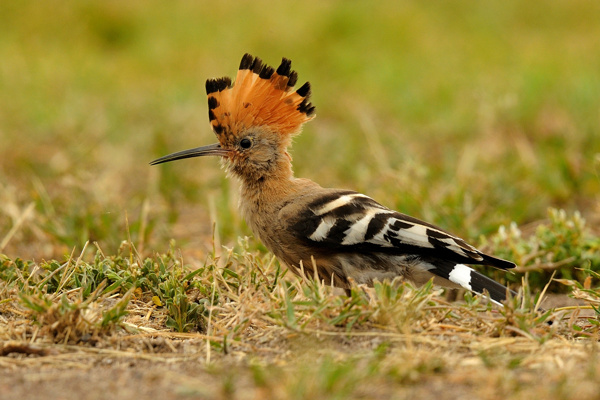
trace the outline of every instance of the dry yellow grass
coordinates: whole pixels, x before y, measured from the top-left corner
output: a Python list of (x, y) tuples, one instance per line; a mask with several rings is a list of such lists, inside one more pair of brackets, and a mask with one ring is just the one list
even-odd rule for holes
[[(193, 267), (201, 269), (185, 284), (187, 296), (194, 303), (207, 305), (191, 332), (176, 332), (166, 326), (170, 310), (146, 288), (100, 295), (105, 286), (83, 298), (80, 289), (66, 287), (47, 297), (54, 301), (41, 312), (24, 306), (23, 295), (6, 282), (0, 283), (0, 365), (4, 371), (0, 383), (8, 398), (17, 398), (25, 393), (32, 398), (60, 392), (63, 398), (78, 398), (86, 386), (84, 398), (99, 398), (110, 389), (112, 398), (127, 398), (138, 392), (173, 398), (368, 398), (438, 397), (442, 399), (464, 396), (485, 399), (509, 398), (592, 399), (599, 388), (598, 325), (590, 306), (564, 307), (546, 313), (553, 322), (550, 326), (543, 315), (532, 311), (530, 301), (515, 299), (502, 310), (485, 304), (481, 299), (471, 299), (466, 303), (450, 303), (433, 287), (414, 288), (406, 284), (381, 284), (372, 289), (357, 287), (349, 297), (325, 285), (282, 274), (273, 258), (242, 247), (242, 251), (230, 251)], [(111, 309), (125, 300), (127, 314), (101, 329), (99, 311)], [(63, 283), (89, 262), (83, 254), (57, 273)], [(75, 313), (58, 312), (60, 301), (82, 305)], [(177, 263), (167, 264), (167, 272), (176, 275), (190, 271)], [(48, 275), (31, 276), (30, 283), (43, 282)], [(143, 263), (130, 253), (131, 269)], [(590, 305), (598, 300), (583, 293)], [(158, 254), (152, 263), (168, 260)], [(566, 298), (553, 299), (555, 306)]]

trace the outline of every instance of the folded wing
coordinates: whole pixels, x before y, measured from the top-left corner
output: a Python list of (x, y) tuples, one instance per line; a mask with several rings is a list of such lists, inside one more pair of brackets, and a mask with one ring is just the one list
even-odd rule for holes
[(401, 213), (390, 210), (365, 195), (350, 191), (332, 191), (312, 200), (292, 228), (298, 239), (308, 241), (313, 245), (334, 248), (339, 251), (358, 252), (370, 251), (397, 254), (414, 254), (430, 259), (439, 259), (471, 264), (489, 265), (502, 269), (515, 268), (513, 263), (486, 255), (459, 238), (435, 226)]

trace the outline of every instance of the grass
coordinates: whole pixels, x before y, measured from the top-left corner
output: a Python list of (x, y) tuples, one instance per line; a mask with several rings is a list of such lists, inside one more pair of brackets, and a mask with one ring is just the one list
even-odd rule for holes
[[(39, 359), (45, 367), (61, 372), (68, 357), (82, 368), (100, 357), (136, 364), (143, 359), (158, 368), (175, 363), (180, 366), (207, 365), (202, 373), (213, 376), (211, 385), (187, 382), (178, 388), (184, 392), (220, 399), (224, 390), (236, 396), (247, 390), (277, 398), (360, 398), (373, 391), (383, 398), (394, 392), (427, 391), (422, 382), (459, 380), (458, 387), (467, 392), (472, 384), (485, 394), (477, 379), (489, 380), (488, 375), (496, 376), (493, 389), (524, 398), (531, 390), (520, 388), (518, 378), (507, 386), (496, 374), (517, 371), (549, 374), (548, 384), (559, 386), (566, 373), (577, 375), (583, 365), (589, 365), (589, 374), (577, 378), (580, 386), (598, 381), (594, 359), (587, 358), (600, 332), (598, 304), (600, 289), (592, 286), (592, 276), (585, 283), (563, 282), (576, 287), (575, 295), (595, 310), (595, 314), (581, 315), (583, 308), (535, 312), (527, 297), (515, 298), (499, 311), (481, 299), (467, 296), (464, 303), (448, 303), (430, 283), (417, 289), (406, 283), (377, 283), (374, 288), (354, 287), (349, 297), (324, 284), (306, 278), (288, 276), (271, 257), (241, 244), (240, 248), (192, 267), (181, 263), (172, 251), (142, 260), (132, 246), (124, 246), (116, 256), (106, 256), (97, 248), (93, 257), (86, 257), (85, 251), (61, 265), (55, 262), (37, 264), (3, 258), (0, 270), (3, 285), (0, 294), (0, 311), (4, 324), (0, 331), (2, 364), (8, 371), (35, 370), (32, 357)], [(580, 361), (558, 374), (566, 354)]]
[[(593, 398), (598, 389), (599, 212), (600, 84), (599, 6), (590, 2), (419, 3), (314, 2), (292, 3), (245, 2), (193, 3), (25, 1), (0, 5), (0, 302), (0, 387), (13, 398), (40, 397), (65, 384), (91, 398), (108, 388), (126, 398), (152, 390), (166, 398), (375, 398), (434, 397)], [(459, 303), (450, 302), (436, 287), (384, 282), (371, 289), (355, 287), (348, 298), (317, 282), (291, 276), (251, 235), (237, 211), (237, 186), (226, 178), (215, 160), (199, 160), (149, 167), (148, 161), (173, 151), (215, 142), (207, 124), (204, 79), (234, 74), (239, 58), (248, 51), (275, 65), (283, 55), (292, 59), (301, 79), (311, 81), (318, 118), (307, 126), (292, 148), (296, 175), (311, 178), (326, 186), (345, 187), (365, 192), (384, 204), (442, 226), (493, 254), (518, 262), (518, 274), (484, 271), (525, 294), (498, 310), (467, 294)], [(551, 302), (546, 313), (532, 312), (540, 296)]]

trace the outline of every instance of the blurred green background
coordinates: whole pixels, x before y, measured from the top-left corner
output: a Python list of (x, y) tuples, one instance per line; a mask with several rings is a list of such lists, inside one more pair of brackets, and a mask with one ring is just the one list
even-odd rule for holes
[(209, 77), (234, 76), (243, 53), (249, 52), (276, 66), (283, 56), (292, 59), (300, 83), (310, 80), (318, 117), (306, 126), (292, 148), (296, 175), (311, 178), (326, 186), (346, 187), (364, 192), (388, 206), (430, 221), (473, 241), (513, 221), (525, 226), (545, 218), (548, 206), (580, 211), (595, 226), (599, 217), (600, 87), (600, 3), (587, 1), (476, 1), (404, 2), (327, 1), (279, 2), (53, 1), (1, 1), (0, 13), (0, 253), (28, 259), (61, 258), (88, 241), (97, 241), (106, 253), (114, 252), (122, 241), (130, 238), (142, 252), (165, 250), (173, 237), (186, 255), (202, 258), (212, 248), (213, 222), (217, 221), (217, 244), (234, 245), (238, 236), (250, 233), (236, 211), (236, 184), (227, 180), (216, 159), (195, 159), (150, 168), (148, 161), (168, 153), (215, 142), (208, 124), (204, 82)]

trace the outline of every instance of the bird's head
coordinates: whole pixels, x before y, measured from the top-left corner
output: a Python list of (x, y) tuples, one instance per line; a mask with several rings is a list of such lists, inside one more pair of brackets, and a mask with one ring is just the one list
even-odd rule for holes
[(310, 83), (306, 83), (296, 90), (297, 73), (291, 70), (291, 61), (283, 58), (281, 65), (276, 69), (262, 63), (259, 58), (245, 54), (241, 61), (239, 70), (234, 84), (229, 77), (207, 80), (206, 85), (208, 100), (210, 123), (219, 143), (174, 153), (152, 161), (151, 165), (187, 158), (212, 155), (222, 157), (229, 171), (243, 180), (258, 181), (290, 170), (290, 157), (287, 151), (293, 136), (299, 133), (302, 125), (313, 118), (315, 109), (309, 101), (310, 93)]

